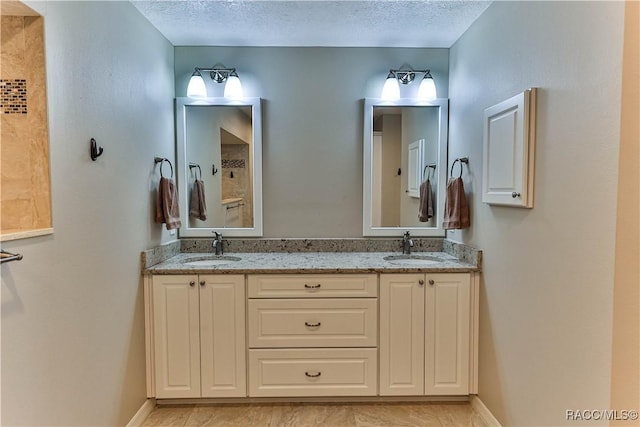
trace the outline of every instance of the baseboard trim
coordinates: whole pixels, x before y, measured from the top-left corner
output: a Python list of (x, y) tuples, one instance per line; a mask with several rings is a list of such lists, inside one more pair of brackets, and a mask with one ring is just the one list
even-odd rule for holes
[(471, 396), (470, 403), (472, 407), (478, 414), (484, 422), (488, 427), (502, 427), (500, 423), (494, 416), (491, 412), (485, 405), (478, 396)]
[(247, 404), (256, 403), (267, 404), (271, 403), (275, 404), (288, 403), (337, 403), (342, 404), (373, 403), (409, 403), (430, 402), (434, 403), (441, 402), (455, 402), (460, 403), (469, 402), (469, 396), (466, 395), (462, 396), (360, 396), (328, 397), (254, 397), (232, 398), (191, 398), (169, 399), (157, 399), (157, 406), (173, 405), (196, 404), (214, 405), (219, 404)]
[(141, 407), (132, 418), (129, 422), (126, 427), (141, 427), (146, 419), (156, 406), (156, 398), (150, 398), (145, 401)]

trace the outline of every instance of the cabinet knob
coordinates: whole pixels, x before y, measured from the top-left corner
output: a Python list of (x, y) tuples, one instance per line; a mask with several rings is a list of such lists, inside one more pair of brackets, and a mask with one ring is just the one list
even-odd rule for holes
[(521, 193), (516, 192), (512, 192), (512, 195), (511, 193), (512, 198), (517, 198), (521, 197)]
[(313, 285), (306, 284), (303, 286), (307, 289), (319, 289), (321, 286), (321, 284), (317, 284)]
[(191, 286), (195, 286), (195, 281), (190, 281), (189, 284)]
[(420, 286), (423, 286), (424, 284), (424, 280), (420, 279), (418, 282)]
[(434, 285), (435, 283), (436, 282), (432, 279), (429, 280), (429, 285)]
[(319, 327), (321, 326), (321, 322), (313, 323), (305, 322), (305, 326), (309, 327), (313, 327), (314, 328)]
[(321, 372), (319, 372), (319, 371), (313, 374), (307, 371), (306, 373), (305, 371), (305, 376), (309, 377), (310, 378), (316, 378), (321, 376)]
[(200, 286), (205, 286), (206, 282), (203, 280), (202, 280), (199, 282)]

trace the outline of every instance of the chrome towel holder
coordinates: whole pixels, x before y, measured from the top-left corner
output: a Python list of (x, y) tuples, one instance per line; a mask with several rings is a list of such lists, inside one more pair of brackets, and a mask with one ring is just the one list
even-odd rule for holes
[(160, 163), (161, 163), (160, 167), (160, 171), (161, 177), (164, 177), (162, 170), (162, 165), (163, 167), (164, 162), (168, 162), (169, 166), (170, 166), (171, 174), (170, 178), (173, 178), (173, 167), (171, 162), (169, 159), (161, 157), (155, 157), (154, 160), (155, 164)]
[(4, 250), (0, 250), (0, 263), (3, 263), (13, 261), (18, 261), (23, 259), (23, 255), (19, 254), (15, 254)]
[[(432, 164), (428, 164), (424, 166), (422, 177), (424, 181), (425, 173), (427, 173), (427, 169), (433, 169), (435, 173), (436, 167), (436, 163), (430, 163)], [(429, 175), (426, 176), (429, 177)]]
[(460, 162), (460, 173), (459, 177), (462, 177), (463, 167), (462, 168), (462, 163), (469, 164), (469, 158), (467, 157), (459, 157), (461, 158), (456, 158), (452, 164), (450, 172), (450, 176), (454, 175), (453, 174), (453, 170), (456, 163), (456, 162)]
[[(199, 179), (202, 180), (202, 171), (200, 165), (195, 163), (190, 162), (189, 165), (189, 169), (192, 170), (193, 168), (197, 168), (199, 173), (200, 178)], [(198, 179), (198, 176), (196, 173), (195, 178)]]

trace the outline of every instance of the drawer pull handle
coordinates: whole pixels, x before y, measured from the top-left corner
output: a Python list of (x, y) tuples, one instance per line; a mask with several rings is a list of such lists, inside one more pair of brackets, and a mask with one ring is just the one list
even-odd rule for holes
[(321, 287), (321, 284), (312, 285), (306, 284), (303, 286), (307, 289), (317, 289)]
[(311, 327), (315, 328), (321, 326), (321, 322), (313, 323), (305, 322), (305, 324), (307, 327)]
[(308, 373), (310, 372), (305, 372), (305, 375), (310, 378), (316, 378), (321, 376), (321, 372), (318, 372), (314, 374)]

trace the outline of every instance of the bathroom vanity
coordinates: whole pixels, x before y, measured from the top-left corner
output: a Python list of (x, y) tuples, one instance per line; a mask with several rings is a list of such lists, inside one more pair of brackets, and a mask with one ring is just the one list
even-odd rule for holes
[(211, 254), (181, 253), (144, 270), (146, 323), (148, 397), (160, 399), (227, 398), (356, 398), (383, 399), (387, 396), (454, 398), (477, 393), (477, 360), (479, 267), (442, 252), (418, 252), (411, 256), (400, 256), (396, 253), (315, 252), (311, 253), (235, 253), (230, 257), (217, 257)]

